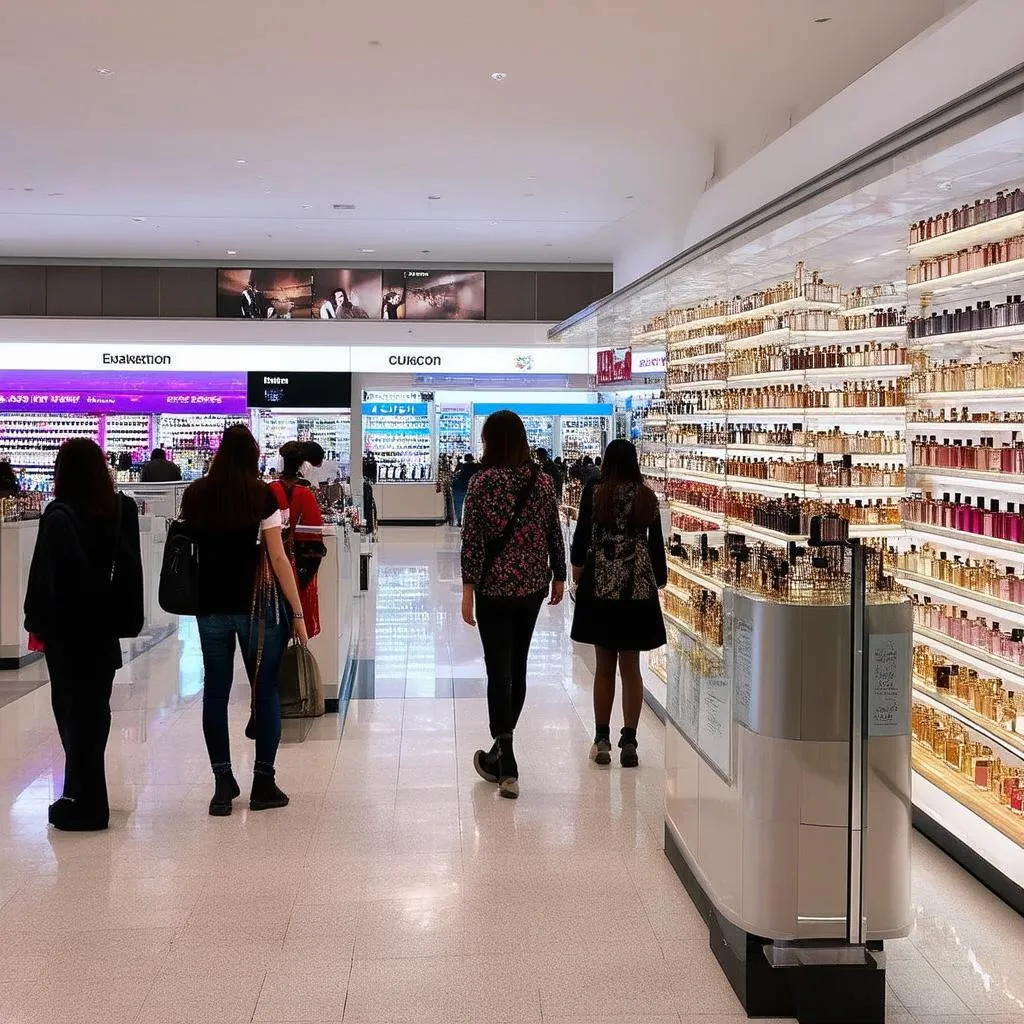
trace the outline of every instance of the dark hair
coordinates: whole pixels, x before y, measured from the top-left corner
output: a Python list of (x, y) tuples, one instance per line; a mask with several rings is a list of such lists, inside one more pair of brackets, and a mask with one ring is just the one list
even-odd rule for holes
[(538, 461), (543, 462), (547, 460), (548, 456), (547, 450), (543, 447), (538, 447), (536, 450), (536, 456)]
[(599, 455), (594, 461), (595, 466), (600, 467), (602, 466), (602, 459)]
[(582, 459), (581, 464), (585, 466), (593, 464), (593, 459), (589, 455), (585, 455)]
[(279, 452), (283, 461), (282, 476), (286, 478), (297, 478), (302, 465), (307, 462), (316, 467), (321, 466), (326, 455), (323, 449), (318, 443), (311, 441), (296, 441), (288, 441), (280, 447)]
[(151, 454), (151, 461), (166, 461), (166, 453), (164, 449), (158, 447), (153, 450)]
[(611, 524), (614, 520), (616, 490), (623, 486), (632, 485), (636, 487), (636, 493), (628, 519), (630, 525), (639, 528), (650, 526), (654, 518), (657, 506), (657, 498), (653, 491), (645, 485), (635, 446), (627, 439), (616, 439), (611, 442), (605, 450), (600, 479), (594, 490), (594, 520), (603, 524)]
[(7, 459), (0, 460), (0, 490), (5, 490), (17, 494), (20, 490), (20, 486), (18, 482), (17, 476), (11, 464)]
[(464, 461), (468, 463), (475, 461), (473, 453), (467, 452), (464, 457)]
[(486, 468), (515, 468), (529, 464), (531, 460), (529, 443), (525, 427), (519, 416), (511, 410), (505, 409), (490, 414), (485, 421), (482, 431), (483, 453), (481, 465)]
[(259, 478), (259, 446), (248, 428), (242, 424), (235, 424), (225, 429), (219, 448), (213, 458), (207, 475), (189, 486), (182, 497), (181, 514), (186, 522), (207, 528), (236, 529), (259, 523), (265, 504), (266, 486)]
[(56, 457), (54, 495), (57, 500), (66, 503), (80, 516), (87, 518), (113, 518), (116, 514), (118, 498), (110, 474), (109, 465), (103, 452), (95, 442), (88, 438), (73, 438), (63, 443)]

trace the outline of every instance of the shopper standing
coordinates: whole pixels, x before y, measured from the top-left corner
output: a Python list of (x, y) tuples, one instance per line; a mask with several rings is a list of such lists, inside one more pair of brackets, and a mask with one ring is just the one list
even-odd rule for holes
[(462, 618), (469, 626), (478, 626), (485, 658), (490, 733), (494, 743), (489, 751), (476, 750), (473, 767), (484, 780), (498, 783), (502, 797), (515, 798), (519, 795), (519, 773), (513, 747), (513, 735), (525, 701), (528, 655), (537, 618), (550, 583), (550, 604), (557, 605), (563, 599), (566, 571), (564, 546), (553, 483), (532, 461), (526, 431), (521, 419), (511, 410), (501, 410), (488, 416), (481, 433), (484, 450), (480, 472), (473, 477), (465, 501), (462, 558)]
[(44, 512), (32, 561), (25, 602), (25, 628), (43, 642), (50, 681), (52, 706), (65, 757), (64, 794), (49, 807), (49, 822), (58, 829), (72, 831), (104, 830), (109, 826), (109, 809), (104, 760), (111, 721), (110, 700), (115, 672), (123, 664), (118, 636), (125, 621), (136, 623), (130, 632), (137, 636), (144, 619), (138, 510), (133, 500), (115, 491), (102, 450), (91, 439), (79, 438), (64, 442), (55, 461), (54, 499)]
[(480, 467), (476, 462), (472, 453), (466, 453), (462, 462), (458, 464), (454, 472), (452, 482), (453, 502), (456, 521), (456, 525), (461, 527), (463, 520), (463, 509), (470, 481)]
[(255, 763), (249, 809), (258, 810), (286, 806), (289, 798), (275, 785), (275, 761), (281, 733), (281, 712), (277, 680), (280, 664), (291, 634), (304, 645), (308, 640), (298, 586), (282, 540), (282, 516), (273, 492), (259, 477), (259, 446), (246, 426), (236, 425), (227, 428), (207, 475), (189, 486), (182, 498), (181, 515), (188, 533), (198, 544), (199, 586), (198, 625), (204, 666), (203, 731), (215, 779), (215, 792), (209, 807), (210, 815), (227, 816), (240, 790), (232, 771), (228, 726), (228, 707), (237, 639), (254, 693)]
[(623, 726), (619, 742), (621, 765), (634, 768), (638, 763), (636, 732), (643, 701), (643, 687), (638, 654), (666, 644), (665, 627), (657, 591), (667, 583), (667, 567), (657, 496), (643, 481), (634, 444), (624, 439), (611, 441), (605, 453), (600, 479), (595, 485), (584, 487), (571, 548), (573, 579), (578, 584), (571, 636), (574, 641), (596, 646), (596, 666), (594, 684), (595, 739), (590, 756), (601, 766), (611, 762), (610, 721), (614, 701), (616, 666), (622, 677)]
[(140, 482), (146, 483), (167, 482), (176, 482), (182, 479), (181, 469), (174, 462), (167, 459), (166, 452), (163, 448), (157, 448), (152, 451), (150, 460), (142, 465), (140, 473)]

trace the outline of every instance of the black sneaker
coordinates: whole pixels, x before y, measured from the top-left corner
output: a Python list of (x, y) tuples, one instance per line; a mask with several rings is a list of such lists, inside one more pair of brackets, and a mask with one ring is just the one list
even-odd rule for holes
[(601, 766), (606, 766), (611, 764), (611, 748), (610, 739), (603, 737), (599, 737), (595, 741), (591, 748), (590, 757), (595, 763)]
[(638, 767), (639, 762), (636, 742), (625, 742), (620, 745), (620, 763), (623, 768), (633, 768)]
[(215, 775), (215, 793), (209, 804), (209, 815), (214, 816), (229, 816), (232, 812), (232, 801), (240, 795), (240, 788), (231, 771)]
[(251, 810), (255, 811), (285, 807), (289, 802), (289, 797), (279, 789), (276, 784), (274, 774), (258, 771), (254, 773), (249, 805)]
[(490, 752), (486, 752), (482, 750), (478, 750), (474, 753), (473, 760), (473, 766), (479, 776), (485, 781), (494, 784), (499, 783), (497, 760)]

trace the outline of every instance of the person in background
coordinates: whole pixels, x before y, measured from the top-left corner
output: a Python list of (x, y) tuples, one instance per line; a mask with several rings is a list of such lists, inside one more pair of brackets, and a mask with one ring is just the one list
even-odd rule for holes
[(556, 456), (553, 462), (556, 471), (554, 476), (554, 480), (556, 488), (556, 495), (560, 503), (562, 501), (566, 476), (566, 467), (561, 456)]
[(601, 475), (601, 471), (592, 458), (588, 455), (583, 457), (579, 474), (579, 478), (584, 489), (592, 485), (597, 483)]
[(525, 701), (528, 657), (535, 625), (550, 584), (550, 604), (557, 605), (563, 599), (566, 574), (565, 552), (553, 482), (533, 463), (523, 421), (509, 409), (490, 414), (481, 430), (484, 451), (480, 471), (473, 476), (466, 498), (461, 562), (463, 583), (462, 618), (469, 626), (478, 626), (485, 659), (490, 734), (494, 742), (489, 751), (476, 750), (473, 761), (475, 770), (486, 781), (498, 784), (502, 797), (515, 798), (519, 796), (519, 772), (512, 740)]
[(216, 786), (208, 811), (215, 816), (228, 816), (240, 791), (232, 770), (228, 725), (228, 703), (232, 682), (236, 640), (241, 648), (246, 671), (254, 690), (255, 762), (249, 807), (254, 810), (284, 807), (289, 799), (276, 785), (274, 766), (281, 733), (281, 711), (277, 680), (282, 657), (291, 635), (304, 645), (308, 639), (297, 581), (283, 543), (281, 510), (271, 488), (259, 479), (259, 446), (247, 427), (237, 424), (227, 428), (206, 476), (189, 485), (182, 498), (181, 517), (188, 533), (198, 544), (199, 586), (198, 626), (204, 667), (203, 730)]
[(17, 477), (10, 462), (5, 459), (0, 461), (0, 498), (12, 497), (20, 493), (21, 488)]
[[(309, 467), (318, 468), (324, 461), (324, 450), (318, 443), (311, 441), (290, 441), (281, 446), (282, 469), (278, 480), (270, 485), (282, 514), (283, 528), (289, 532), (297, 571), (306, 582), (300, 585), (300, 595), (307, 634), (310, 639), (320, 633), (319, 606), (316, 572), (308, 563), (312, 556), (307, 554), (313, 547), (323, 547), (322, 535), (319, 530), (323, 525), (323, 518), (319, 504), (303, 474)], [(317, 528), (312, 532), (303, 532), (302, 526)]]
[(657, 591), (667, 583), (667, 565), (657, 497), (644, 483), (634, 444), (624, 439), (616, 439), (607, 448), (599, 482), (582, 493), (577, 524), (571, 547), (572, 575), (577, 587), (571, 638), (577, 642), (596, 646), (594, 690), (595, 738), (590, 757), (601, 765), (611, 764), (610, 721), (615, 694), (616, 666), (622, 677), (623, 726), (618, 743), (622, 767), (638, 766), (636, 731), (644, 698), (638, 652), (655, 649), (667, 643), (664, 622)]
[(167, 460), (166, 453), (163, 448), (155, 448), (152, 452), (150, 460), (142, 465), (140, 473), (140, 481), (144, 483), (165, 482), (181, 481), (182, 477), (180, 468), (172, 461)]
[(472, 453), (466, 453), (462, 462), (458, 464), (453, 473), (452, 484), (453, 501), (456, 525), (461, 527), (463, 520), (463, 509), (470, 481), (480, 467), (476, 462)]
[(78, 437), (62, 444), (55, 462), (54, 498), (42, 516), (30, 570), (24, 608), (26, 629), (43, 643), (50, 682), (52, 707), (65, 757), (63, 795), (49, 807), (48, 820), (57, 829), (71, 831), (104, 830), (110, 822), (104, 760), (111, 722), (110, 701), (115, 671), (123, 665), (112, 588), (115, 559), (125, 572), (134, 563), (139, 592), (130, 594), (134, 618), (143, 621), (138, 508), (133, 500), (114, 491), (104, 454), (93, 440)]
[(437, 492), (443, 494), (444, 508), (444, 521), (446, 525), (455, 525), (454, 505), (452, 488), (453, 474), (452, 460), (453, 456), (447, 453), (442, 453), (438, 462)]

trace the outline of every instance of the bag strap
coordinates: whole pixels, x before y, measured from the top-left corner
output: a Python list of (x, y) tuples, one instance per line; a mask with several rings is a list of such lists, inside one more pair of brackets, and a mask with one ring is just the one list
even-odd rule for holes
[(122, 498), (119, 492), (115, 494), (116, 500), (116, 514), (111, 567), (109, 580), (112, 584), (117, 568), (117, 555), (120, 545), (122, 526), (123, 513)]
[(532, 465), (530, 477), (517, 496), (516, 504), (501, 536), (489, 545), (477, 585), (478, 589), (483, 585), (495, 562), (501, 555), (510, 541), (517, 528), (526, 504), (535, 487), (539, 474), (538, 466)]

